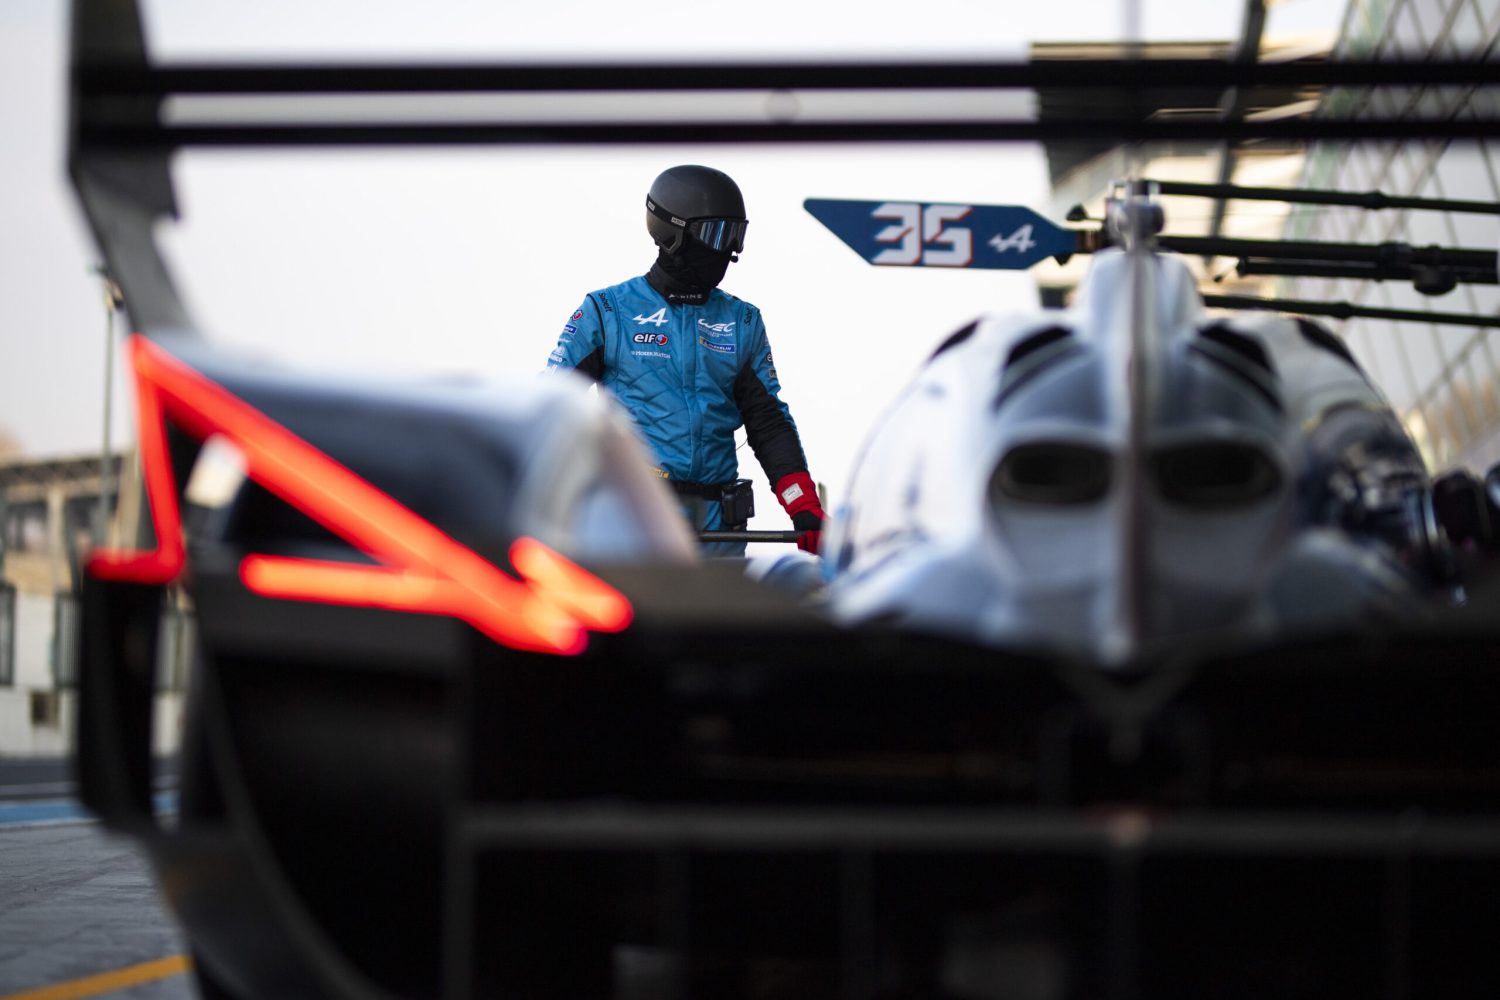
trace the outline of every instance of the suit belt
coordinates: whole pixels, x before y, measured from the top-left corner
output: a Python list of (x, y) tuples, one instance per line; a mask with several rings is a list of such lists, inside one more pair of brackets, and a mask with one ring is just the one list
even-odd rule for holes
[(681, 495), (694, 496), (707, 500), (716, 501), (721, 499), (727, 489), (732, 489), (734, 483), (718, 484), (711, 484), (669, 479), (667, 483), (675, 492)]

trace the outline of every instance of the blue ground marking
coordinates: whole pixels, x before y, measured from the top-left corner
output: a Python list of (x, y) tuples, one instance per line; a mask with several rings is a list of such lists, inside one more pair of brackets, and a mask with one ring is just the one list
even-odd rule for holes
[[(0, 803), (0, 827), (11, 825), (61, 823), (95, 820), (95, 815), (75, 799), (59, 799), (38, 801)], [(157, 814), (175, 812), (177, 804), (176, 792), (163, 792), (152, 797)]]
[(79, 803), (73, 800), (47, 800), (32, 802), (0, 803), (0, 826), (25, 823), (58, 822), (87, 819), (91, 819), (92, 815)]

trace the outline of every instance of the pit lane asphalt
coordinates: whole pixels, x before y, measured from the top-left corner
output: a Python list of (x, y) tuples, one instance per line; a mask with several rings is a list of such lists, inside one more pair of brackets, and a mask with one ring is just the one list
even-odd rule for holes
[[(72, 796), (71, 779), (63, 762), (6, 762), (0, 769), (0, 1000), (184, 954), (186, 941), (160, 901), (148, 862), (130, 840), (107, 833), (97, 822), (79, 818), (87, 815)], [(193, 1000), (197, 995), (190, 976), (179, 972), (123, 988), (62, 993), (58, 996), (96, 996), (137, 1000)]]

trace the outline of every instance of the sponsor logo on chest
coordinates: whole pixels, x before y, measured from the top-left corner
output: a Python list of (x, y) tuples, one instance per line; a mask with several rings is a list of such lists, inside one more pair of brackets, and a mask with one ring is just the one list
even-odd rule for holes
[(698, 339), (699, 344), (711, 351), (723, 354), (732, 354), (736, 353), (736, 346), (733, 342), (726, 343), (722, 343), (711, 341), (705, 336), (700, 335)]
[(730, 337), (734, 336), (735, 322), (710, 323), (706, 320), (699, 318), (697, 324), (699, 333), (711, 337)]

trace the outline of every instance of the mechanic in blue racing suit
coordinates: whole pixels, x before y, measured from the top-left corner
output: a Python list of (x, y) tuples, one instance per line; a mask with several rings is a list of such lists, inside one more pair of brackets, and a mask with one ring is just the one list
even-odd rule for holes
[[(658, 472), (676, 492), (690, 521), (700, 530), (744, 529), (744, 519), (735, 520), (733, 497), (738, 471), (734, 433), (743, 423), (749, 443), (797, 531), (799, 549), (817, 553), (824, 515), (790, 411), (779, 398), (780, 389), (760, 310), (717, 287), (742, 250), (747, 221), (741, 190), (725, 173), (700, 165), (671, 167), (656, 178), (646, 198), (647, 228), (658, 247), (658, 258), (647, 274), (589, 294), (565, 325), (547, 368), (573, 368), (608, 389), (627, 409), (655, 456)], [(743, 543), (708, 545), (713, 555), (743, 555)]]

